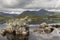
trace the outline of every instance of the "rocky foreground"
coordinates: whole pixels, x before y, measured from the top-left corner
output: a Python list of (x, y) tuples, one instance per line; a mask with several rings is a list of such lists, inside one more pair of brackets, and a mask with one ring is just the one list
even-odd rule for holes
[[(60, 40), (60, 36), (59, 31), (58, 29), (54, 29), (54, 31), (50, 34), (46, 35), (48, 34), (43, 34), (43, 35), (37, 32), (33, 32), (33, 30), (37, 29), (39, 28), (37, 28), (33, 26), (34, 27), (30, 27), (30, 31), (29, 29), (30, 33), (29, 40)], [(2, 37), (0, 34), (0, 40), (7, 40), (7, 38), (6, 37)], [(5, 25), (3, 24), (4, 25), (0, 25), (0, 29), (4, 28)], [(1, 31), (0, 30), (0, 32), (1, 32)]]
[[(16, 40), (18, 40), (19, 39), (20, 40), (21, 39), (22, 40), (23, 37), (23, 40), (26, 40), (24, 38), (25, 38), (29, 36), (29, 39), (28, 40), (60, 40), (60, 29), (59, 28), (60, 28), (60, 26), (56, 25), (54, 26), (54, 25), (49, 25), (47, 23), (43, 23), (38, 26), (38, 25), (37, 26), (35, 25), (35, 26), (32, 25), (33, 26), (29, 25), (30, 22), (31, 22), (31, 19), (29, 19), (28, 17), (26, 17), (22, 19), (12, 19), (12, 20), (10, 20), (7, 23), (0, 25), (0, 34), (2, 34), (0, 35), (0, 40), (7, 40), (7, 37), (8, 37), (8, 40), (10, 39), (10, 40), (15, 40), (15, 37), (16, 37)], [(25, 35), (21, 38), (20, 34)], [(12, 34), (12, 36), (9, 35)], [(26, 36), (27, 34), (28, 36)], [(23, 30), (23, 29), (25, 29)], [(3, 35), (1, 36), (1, 35)], [(17, 38), (19, 38), (17, 39)], [(28, 29), (27, 29), (28, 28)], [(19, 35), (18, 34), (19, 34)], [(5, 36), (4, 36), (5, 35)], [(18, 36), (17, 35), (18, 35)]]

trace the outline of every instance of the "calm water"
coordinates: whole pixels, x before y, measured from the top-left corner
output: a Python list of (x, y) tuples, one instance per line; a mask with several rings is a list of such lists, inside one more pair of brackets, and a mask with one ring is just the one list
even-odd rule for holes
[(35, 22), (31, 22), (31, 24), (39, 24), (44, 22), (49, 23), (59, 23), (60, 21), (60, 20), (55, 20), (49, 19), (51, 20), (42, 20)]
[[(44, 36), (44, 35), (43, 36), (40, 36), (40, 34), (38, 33), (33, 32), (34, 29), (36, 29), (36, 27), (32, 27), (32, 26), (30, 27), (30, 36), (29, 36), (29, 40), (60, 40), (60, 36), (57, 36), (57, 35), (59, 35), (57, 32), (58, 32), (58, 30), (55, 30), (52, 34), (50, 34), (47, 36), (46, 35)], [(32, 24), (38, 24), (38, 23), (47, 22), (47, 23), (57, 23), (57, 22), (60, 22), (60, 20), (41, 20), (40, 22), (34, 22)], [(0, 33), (2, 28), (4, 28), (6, 25), (5, 24), (0, 24)], [(7, 40), (6, 37), (2, 37), (2, 36), (0, 36), (0, 40)], [(53, 35), (54, 35), (54, 36)], [(56, 36), (55, 36), (56, 35)], [(51, 36), (51, 37), (50, 37)]]
[[(57, 34), (57, 30), (56, 29), (56, 34), (54, 30), (53, 34), (49, 34), (47, 37), (46, 35), (40, 36), (40, 34), (32, 31), (36, 29), (36, 27), (32, 27), (31, 25), (30, 29), (30, 33), (29, 40), (60, 40), (60, 36), (51, 36), (55, 34), (55, 35), (59, 35)], [(7, 40), (6, 37), (4, 37), (0, 36), (0, 40)], [(4, 25), (0, 25), (0, 30), (2, 27), (3, 29), (5, 25), (3, 24)]]

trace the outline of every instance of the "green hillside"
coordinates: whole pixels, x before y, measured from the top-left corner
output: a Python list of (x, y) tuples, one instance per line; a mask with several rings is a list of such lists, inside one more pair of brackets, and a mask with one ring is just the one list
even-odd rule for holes
[(5, 21), (9, 21), (7, 20), (12, 19), (12, 17), (1, 16), (0, 14), (0, 21), (4, 20)]
[[(15, 17), (11, 17), (1, 16), (0, 14), (0, 21), (4, 20), (8, 21), (10, 19), (22, 18), (27, 17), (25, 16), (30, 16), (28, 17), (32, 19), (32, 22), (36, 22), (39, 21), (40, 22), (42, 20), (51, 20), (52, 18), (53, 21), (56, 20), (54, 21), (59, 20), (60, 22), (60, 15), (46, 15), (48, 16), (44, 15), (40, 15), (42, 16), (31, 14), (24, 14), (26, 13), (19, 15)], [(58, 12), (54, 13), (57, 14), (57, 13)]]

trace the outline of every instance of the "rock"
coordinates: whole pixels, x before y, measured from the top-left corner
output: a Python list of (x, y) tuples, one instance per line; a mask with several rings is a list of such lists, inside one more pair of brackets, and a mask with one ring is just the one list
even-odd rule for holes
[[(28, 17), (24, 17), (26, 18), (22, 18), (22, 20), (20, 19), (13, 19), (8, 21), (8, 23), (6, 23), (6, 28), (2, 29), (2, 36), (6, 36), (8, 40), (13, 40), (17, 40), (18, 37), (19, 40), (22, 39), (20, 40), (24, 39), (25, 40), (27, 37), (28, 39), (29, 33), (29, 27), (28, 29), (29, 22), (31, 22)], [(15, 39), (15, 38), (16, 38), (17, 39)]]

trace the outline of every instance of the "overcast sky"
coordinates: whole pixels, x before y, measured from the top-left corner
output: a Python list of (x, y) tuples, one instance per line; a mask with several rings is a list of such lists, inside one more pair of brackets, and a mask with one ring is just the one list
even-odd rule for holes
[[(21, 11), (21, 12), (27, 10), (25, 9), (30, 9), (28, 10), (32, 9), (33, 10), (40, 9), (44, 8), (42, 9), (52, 9), (53, 11), (57, 9), (59, 9), (60, 12), (60, 0), (0, 0), (0, 11)], [(16, 9), (17, 9), (18, 10), (16, 10)]]
[(33, 9), (46, 8), (53, 8), (51, 9), (56, 8), (58, 8), (56, 9), (60, 8), (60, 0), (0, 0), (0, 9), (7, 8), (23, 8), (21, 9), (25, 8), (29, 8), (27, 9), (31, 8)]

